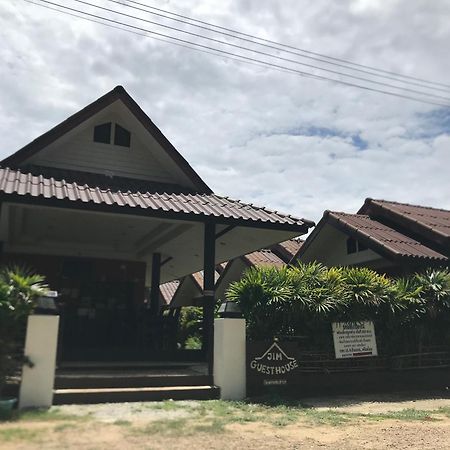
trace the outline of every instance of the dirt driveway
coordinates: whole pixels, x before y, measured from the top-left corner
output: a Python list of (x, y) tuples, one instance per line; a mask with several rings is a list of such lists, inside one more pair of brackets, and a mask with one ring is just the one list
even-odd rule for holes
[(418, 398), (412, 397), (381, 397), (364, 398), (346, 397), (327, 399), (307, 399), (300, 404), (227, 402), (221, 401), (189, 402), (130, 403), (95, 405), (68, 405), (44, 411), (27, 412), (9, 422), (0, 423), (0, 448), (4, 450), (29, 449), (170, 449), (334, 449), (450, 449), (450, 399), (441, 397)]

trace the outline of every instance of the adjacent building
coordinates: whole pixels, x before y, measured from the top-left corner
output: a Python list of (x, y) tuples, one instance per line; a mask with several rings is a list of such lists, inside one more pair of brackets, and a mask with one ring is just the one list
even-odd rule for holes
[(434, 267), (449, 266), (450, 250), (450, 211), (436, 208), (368, 198), (356, 214), (329, 211), (325, 211), (323, 217), (300, 249), (296, 257), (303, 262), (318, 261), (328, 266), (366, 266), (383, 273), (396, 276), (418, 271), (426, 267)]
[[(293, 262), (303, 242), (301, 239), (291, 239), (277, 244), (265, 249), (258, 250), (245, 255), (240, 256), (222, 264), (216, 265), (215, 276), (215, 283), (216, 301), (219, 302), (225, 300), (225, 293), (231, 283), (239, 280), (247, 269), (253, 267), (282, 267)], [(168, 309), (173, 311), (179, 308), (189, 306), (202, 306), (202, 292), (203, 272), (201, 271), (188, 276), (180, 280), (175, 280), (164, 284), (160, 286), (161, 300), (161, 307), (163, 311)]]

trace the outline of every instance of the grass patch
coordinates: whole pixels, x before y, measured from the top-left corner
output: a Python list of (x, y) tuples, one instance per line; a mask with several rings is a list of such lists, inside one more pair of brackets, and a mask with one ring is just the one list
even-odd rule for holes
[(11, 428), (5, 428), (0, 430), (0, 441), (5, 442), (17, 441), (34, 442), (38, 440), (46, 430), (30, 430), (22, 428), (16, 427)]
[(304, 408), (302, 411), (305, 419), (315, 425), (327, 425), (336, 426), (344, 424), (357, 419), (361, 417), (361, 414), (347, 413), (331, 410), (319, 410), (311, 408)]
[(383, 420), (390, 419), (406, 421), (428, 421), (439, 420), (432, 415), (440, 410), (434, 411), (421, 410), (409, 408), (410, 409), (404, 409), (400, 411), (393, 411), (385, 413), (369, 414), (363, 416), (375, 420)]
[(165, 401), (157, 402), (150, 404), (150, 403), (145, 405), (146, 408), (155, 409), (153, 410), (171, 411), (189, 408), (191, 407), (190, 405), (182, 404), (182, 403), (171, 400), (167, 400)]
[(157, 434), (169, 436), (174, 437), (183, 436), (187, 435), (188, 428), (188, 419), (170, 419), (168, 420), (162, 420), (154, 421), (148, 424), (144, 427), (138, 428), (132, 428), (133, 433), (136, 431), (142, 434), (151, 435)]
[(446, 407), (440, 407), (437, 411), (438, 413), (443, 415), (449, 418), (450, 418), (450, 406)]
[(38, 422), (41, 421), (81, 421), (86, 420), (90, 417), (86, 416), (71, 415), (63, 413), (57, 408), (52, 408), (50, 409), (32, 409), (20, 411), (16, 411), (13, 417), (13, 420)]
[(123, 426), (130, 426), (132, 425), (131, 421), (127, 420), (119, 419), (115, 421), (114, 420), (114, 425)]
[(204, 433), (212, 434), (221, 433), (225, 431), (225, 427), (226, 423), (225, 421), (219, 419), (215, 419), (208, 423), (201, 423), (193, 426), (193, 432)]
[(62, 432), (72, 428), (76, 428), (78, 425), (74, 423), (61, 423), (63, 424), (56, 425), (53, 430), (56, 432)]

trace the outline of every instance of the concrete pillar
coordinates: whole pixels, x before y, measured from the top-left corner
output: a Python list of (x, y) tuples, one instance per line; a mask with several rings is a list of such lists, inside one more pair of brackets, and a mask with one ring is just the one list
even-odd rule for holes
[(243, 400), (246, 396), (246, 332), (244, 319), (228, 318), (215, 319), (214, 326), (214, 384), (221, 388), (221, 398), (225, 400)]
[(57, 344), (58, 336), (59, 316), (51, 315), (30, 315), (28, 321), (25, 348), (25, 354), (34, 366), (30, 368), (27, 364), (23, 366), (22, 379), (19, 397), (19, 408), (36, 407), (50, 407), (52, 404), (55, 373)]

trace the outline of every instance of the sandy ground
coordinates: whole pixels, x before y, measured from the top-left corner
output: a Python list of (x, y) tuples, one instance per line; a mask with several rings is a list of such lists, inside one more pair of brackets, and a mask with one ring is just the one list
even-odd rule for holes
[[(141, 449), (172, 449), (176, 450), (199, 449), (215, 449), (219, 450), (238, 449), (306, 449), (321, 450), (358, 449), (411, 449), (450, 450), (450, 416), (436, 412), (441, 407), (450, 408), (450, 399), (446, 398), (375, 397), (339, 397), (327, 400), (309, 399), (305, 401), (317, 411), (331, 411), (354, 412), (365, 414), (386, 413), (390, 411), (401, 411), (407, 408), (434, 411), (438, 418), (409, 421), (386, 419), (378, 421), (367, 420), (363, 417), (336, 425), (314, 423), (301, 419), (282, 427), (271, 423), (256, 422), (227, 424), (221, 432), (184, 431), (158, 432), (152, 424), (162, 421), (174, 421), (186, 419), (192, 411), (198, 408), (199, 402), (177, 402), (185, 407), (178, 409), (158, 409), (144, 403), (132, 403), (97, 405), (69, 405), (57, 408), (63, 414), (89, 416), (88, 420), (71, 421), (46, 419), (37, 421), (22, 420), (18, 422), (0, 423), (0, 446), (1, 450), (70, 449), (104, 450)], [(1, 433), (12, 429), (13, 437)]]
[(424, 398), (419, 397), (413, 394), (390, 394), (382, 395), (378, 394), (361, 396), (347, 396), (328, 398), (308, 398), (302, 401), (303, 404), (309, 406), (322, 410), (331, 410), (343, 412), (367, 414), (385, 413), (407, 409), (427, 410), (430, 411), (450, 406), (450, 391), (444, 398), (441, 394), (437, 395), (429, 395)]

